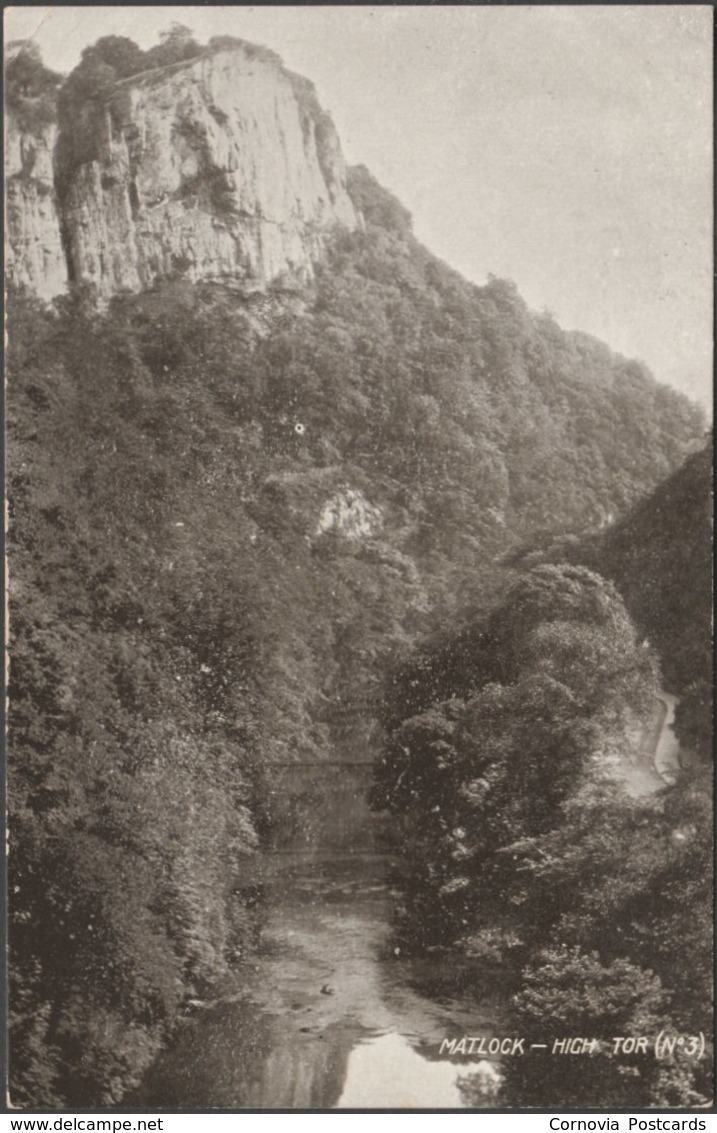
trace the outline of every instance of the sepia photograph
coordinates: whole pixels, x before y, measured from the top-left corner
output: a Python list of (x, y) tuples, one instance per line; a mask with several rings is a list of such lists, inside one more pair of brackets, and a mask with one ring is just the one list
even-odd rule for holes
[(7, 588), (7, 1107), (15, 1111), (157, 1113), (276, 1111), (704, 1112), (714, 1105), (712, 505), (713, 13), (710, 5), (21, 5), (4, 7)]

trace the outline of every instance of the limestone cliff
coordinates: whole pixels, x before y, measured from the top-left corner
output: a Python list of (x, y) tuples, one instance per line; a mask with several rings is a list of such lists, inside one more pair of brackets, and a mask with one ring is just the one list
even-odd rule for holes
[(190, 279), (231, 282), (251, 290), (275, 282), (293, 285), (307, 281), (329, 231), (338, 224), (354, 230), (361, 222), (347, 192), (345, 167), (334, 125), (319, 106), (311, 84), (287, 72), (276, 58), (240, 44), (229, 49), (207, 52), (190, 61), (137, 75), (113, 86), (74, 126), (92, 134), (91, 159), (78, 161), (71, 147), (60, 150), (59, 188), (70, 278), (93, 283), (107, 296), (123, 289), (140, 290), (161, 276), (178, 271)]
[(103, 89), (82, 103), (60, 99), (60, 126), (44, 124), (30, 134), (8, 111), (6, 133), (8, 277), (48, 298), (63, 291), (68, 281), (92, 283), (105, 298), (122, 290), (139, 291), (165, 275), (178, 272), (192, 281), (221, 281), (250, 292), (275, 283), (290, 287), (307, 282), (329, 232), (338, 225), (353, 230), (364, 223), (347, 192), (345, 163), (332, 121), (319, 105), (312, 84), (286, 70), (274, 54), (238, 41), (220, 49), (207, 49), (194, 59), (141, 73)]
[(67, 273), (54, 192), (53, 158), (58, 128), (51, 122), (40, 123), (33, 129), (23, 126), (12, 112), (7, 111), (5, 127), (6, 214), (6, 270), (8, 280), (31, 289), (45, 300), (65, 290)]

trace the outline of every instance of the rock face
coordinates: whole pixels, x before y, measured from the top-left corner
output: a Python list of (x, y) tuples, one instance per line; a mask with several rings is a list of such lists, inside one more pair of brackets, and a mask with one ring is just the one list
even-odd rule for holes
[(67, 270), (54, 194), (53, 157), (58, 130), (54, 123), (43, 124), (32, 131), (23, 128), (12, 113), (8, 112), (5, 125), (6, 215), (7, 244), (6, 249), (6, 270), (8, 280), (31, 289), (45, 300), (63, 292), (67, 282)]
[(347, 192), (345, 164), (336, 132), (309, 82), (287, 71), (273, 54), (237, 41), (236, 46), (206, 51), (191, 60), (131, 76), (60, 117), (60, 132), (53, 123), (29, 134), (8, 114), (6, 131), (8, 277), (47, 299), (64, 291), (68, 281), (92, 283), (104, 298), (123, 290), (138, 291), (175, 272), (193, 281), (219, 281), (251, 293), (273, 284), (294, 287), (308, 281), (328, 235), (337, 225), (352, 231), (364, 223)]
[(372, 505), (360, 491), (348, 489), (334, 495), (323, 507), (315, 534), (318, 535), (333, 532), (350, 540), (358, 540), (374, 535), (382, 525), (382, 515), (380, 509)]
[(312, 275), (312, 263), (321, 253), (326, 236), (337, 225), (353, 230), (362, 223), (347, 192), (345, 167), (334, 125), (318, 104), (311, 84), (287, 72), (274, 57), (239, 46), (205, 54), (188, 62), (140, 74), (115, 85), (92, 112), (94, 158), (61, 170), (61, 210), (71, 279), (92, 282), (105, 297), (124, 289), (136, 291), (175, 271), (190, 279), (229, 282), (251, 292), (275, 282), (289, 286), (305, 282)]

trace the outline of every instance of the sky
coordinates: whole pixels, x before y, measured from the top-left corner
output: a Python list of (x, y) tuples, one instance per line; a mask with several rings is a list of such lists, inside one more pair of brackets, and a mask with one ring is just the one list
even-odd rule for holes
[(289, 68), (314, 80), (321, 103), (333, 116), (348, 163), (364, 163), (413, 213), (415, 234), (435, 253), (477, 284), (491, 274), (512, 279), (532, 309), (551, 311), (562, 325), (595, 334), (620, 353), (643, 360), (657, 377), (711, 407), (712, 386), (712, 11), (709, 5), (518, 6), (346, 6), (106, 7), (36, 6), (5, 9), (6, 39), (33, 38), (49, 66), (66, 73), (77, 63), (81, 49), (105, 34), (125, 34), (147, 49), (173, 20), (191, 27), (200, 43), (217, 34), (233, 34), (276, 50)]

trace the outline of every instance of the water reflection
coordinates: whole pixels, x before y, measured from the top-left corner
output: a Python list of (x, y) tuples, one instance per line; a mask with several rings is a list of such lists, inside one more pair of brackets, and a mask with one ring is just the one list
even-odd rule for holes
[(343, 1091), (338, 1102), (338, 1108), (459, 1108), (476, 1103), (466, 1092), (465, 1086), (470, 1068), (470, 1078), (484, 1087), (483, 1104), (490, 1104), (497, 1091), (499, 1076), (494, 1066), (486, 1060), (468, 1067), (445, 1059), (430, 1061), (413, 1046), (405, 1035), (391, 1033), (372, 1038), (354, 1048), (349, 1056)]
[(407, 1108), (491, 1105), (497, 1080), (494, 1067), (488, 1062), (453, 1062), (439, 1052), (444, 1038), (465, 1034), (492, 1036), (498, 1027), (488, 1008), (478, 1013), (441, 957), (412, 961), (395, 953), (390, 925), (397, 892), (391, 888), (393, 863), (387, 858), (372, 854), (353, 856), (278, 855), (264, 863), (262, 885), (266, 903), (262, 951), (239, 976), (240, 987), (248, 990), (240, 997), (225, 1000), (185, 1024), (172, 1049), (156, 1064), (144, 1083), (140, 1104), (146, 1108)]
[(204, 1013), (201, 1019), (188, 1024), (171, 1051), (151, 1071), (145, 1083), (141, 1099), (152, 1108), (170, 1109), (245, 1108), (331, 1108), (335, 1106), (343, 1090), (349, 1053), (360, 1037), (356, 1028), (331, 1026), (322, 1034), (304, 1033), (289, 1020), (264, 1012), (254, 1004), (236, 1001), (223, 1004)]

